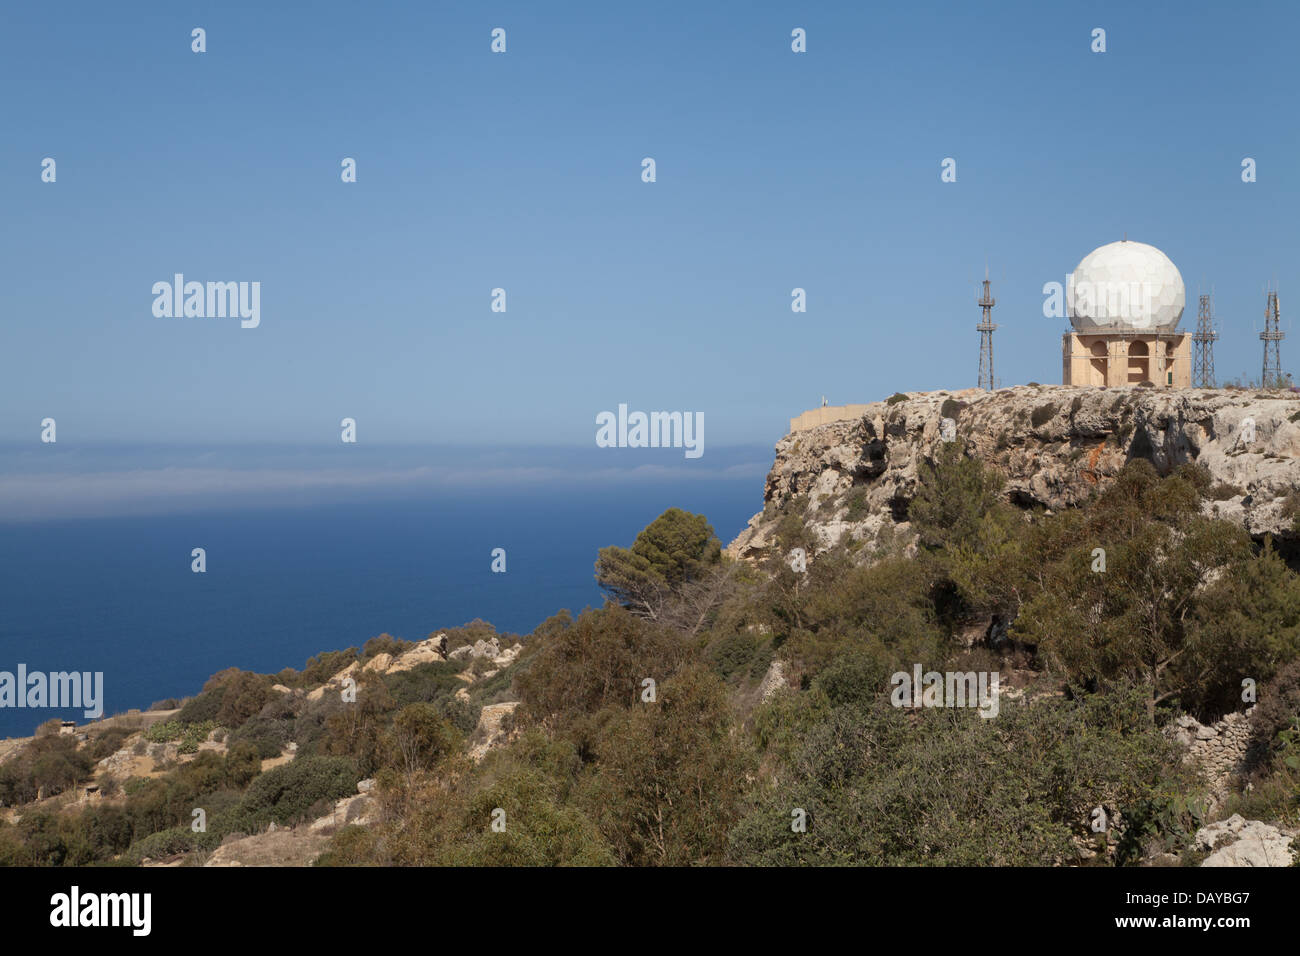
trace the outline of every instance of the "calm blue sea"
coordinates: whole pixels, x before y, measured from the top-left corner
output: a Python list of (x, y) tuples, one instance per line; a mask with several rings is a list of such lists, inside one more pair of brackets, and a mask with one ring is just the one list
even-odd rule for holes
[[(596, 551), (605, 544), (629, 545), (638, 531), (671, 505), (706, 514), (725, 545), (762, 506), (762, 481), (751, 476), (703, 481), (646, 481), (623, 486), (547, 486), (536, 491), (442, 489), (435, 497), (271, 509), (45, 521), (0, 525), (0, 670), (104, 671), (106, 714), (198, 692), (208, 675), (231, 665), (267, 673), (298, 666), (319, 651), (360, 645), (380, 632), (418, 641), (434, 630), (481, 618), (508, 632), (526, 633), (555, 611), (603, 603), (592, 577)], [(52, 715), (83, 721), (78, 712), (2, 708), (0, 736), (24, 735)], [(191, 573), (191, 548), (206, 548), (207, 573)], [(491, 551), (506, 548), (507, 573), (490, 573)]]

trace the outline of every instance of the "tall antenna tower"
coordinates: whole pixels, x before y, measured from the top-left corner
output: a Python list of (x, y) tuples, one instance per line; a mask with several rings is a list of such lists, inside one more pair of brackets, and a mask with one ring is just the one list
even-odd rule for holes
[(1193, 377), (1193, 386), (1200, 388), (1216, 388), (1213, 346), (1219, 335), (1213, 328), (1213, 295), (1201, 294), (1199, 298), (1198, 326), (1193, 336), (1195, 347)]
[(981, 345), (979, 367), (979, 387), (991, 391), (995, 388), (994, 380), (993, 343), (992, 334), (998, 326), (992, 322), (991, 313), (995, 301), (990, 292), (990, 282), (988, 278), (988, 269), (986, 264), (986, 274), (983, 283), (983, 296), (978, 302), (982, 310), (982, 319), (977, 328), (981, 335)]
[(1263, 362), (1261, 380), (1261, 388), (1279, 387), (1282, 383), (1280, 356), (1280, 341), (1286, 336), (1280, 329), (1280, 318), (1277, 290), (1268, 290), (1265, 321), (1265, 330), (1258, 335), (1263, 343)]

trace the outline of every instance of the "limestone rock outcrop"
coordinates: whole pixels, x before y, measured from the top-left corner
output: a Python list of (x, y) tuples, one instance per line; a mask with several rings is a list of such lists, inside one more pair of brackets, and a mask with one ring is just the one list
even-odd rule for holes
[(782, 689), (788, 686), (784, 662), (778, 659), (771, 662), (759, 686), (758, 693), (759, 702), (765, 702)]
[(352, 661), (349, 665), (334, 675), (324, 684), (313, 689), (306, 694), (306, 699), (313, 702), (321, 699), (327, 691), (336, 691), (341, 688), (345, 679), (350, 678), (356, 680), (361, 668), (358, 661)]
[[(1270, 533), (1280, 542), (1298, 539), (1291, 527), (1300, 505), (1300, 405), (1300, 393), (1183, 388), (1110, 388), (1026, 385), (990, 392), (977, 389), (920, 393), (852, 408), (855, 416), (793, 431), (776, 445), (776, 460), (765, 482), (765, 508), (727, 548), (732, 557), (756, 559), (768, 551), (781, 516), (798, 511), (824, 547), (856, 541), (874, 545), (885, 531), (908, 533), (907, 510), (916, 492), (919, 464), (937, 459), (946, 436), (1005, 475), (1004, 493), (1013, 504), (1058, 510), (1078, 504), (1114, 478), (1129, 459), (1146, 458), (1162, 473), (1191, 461), (1207, 467), (1216, 492), (1204, 506), (1205, 512), (1238, 522), (1257, 538)], [(945, 418), (955, 423), (945, 437)]]
[(309, 826), (309, 831), (318, 832), (352, 824), (363, 826), (373, 823), (377, 819), (378, 803), (373, 792), (375, 781), (370, 778), (357, 783), (358, 794), (336, 800), (333, 811), (313, 821)]
[(505, 741), (509, 735), (503, 730), (503, 724), (508, 716), (512, 714), (519, 705), (519, 701), (512, 701), (486, 705), (481, 709), (478, 726), (473, 736), (478, 742), (471, 746), (469, 750), (470, 757), (477, 762), (481, 760), (491, 748)]
[(414, 647), (404, 652), (391, 661), (381, 673), (398, 673), (410, 670), (423, 664), (438, 662), (446, 660), (446, 635), (440, 633), (419, 643)]
[(1280, 867), (1291, 866), (1294, 858), (1293, 837), (1266, 823), (1246, 820), (1237, 813), (1226, 820), (1211, 824), (1197, 831), (1195, 841), (1197, 848), (1214, 851), (1201, 863), (1201, 867)]
[(447, 655), (448, 660), (475, 660), (481, 658), (487, 658), (500, 665), (506, 665), (512, 662), (522, 649), (522, 645), (518, 644), (503, 652), (498, 638), (494, 637), (489, 640), (478, 640), (472, 645), (467, 644), (457, 648)]
[(513, 663), (523, 651), (523, 644), (517, 643), (511, 647), (501, 652), (497, 656), (493, 658), (492, 662), (499, 667), (506, 667)]

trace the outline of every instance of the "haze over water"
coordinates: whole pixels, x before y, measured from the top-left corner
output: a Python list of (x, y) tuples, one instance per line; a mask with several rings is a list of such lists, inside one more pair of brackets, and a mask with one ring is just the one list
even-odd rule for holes
[[(315, 473), (322, 470), (313, 450), (263, 452), (255, 463), (246, 451), (217, 450), (187, 457), (134, 450), (122, 457), (104, 450), (72, 456), (96, 477), (84, 487), (115, 488), (108, 501), (79, 498), (82, 517), (17, 521), (7, 512), (0, 530), (0, 669), (104, 671), (105, 714), (197, 692), (210, 674), (230, 666), (272, 673), (326, 650), (358, 646), (381, 632), (412, 640), (481, 617), (505, 632), (524, 633), (564, 607), (576, 612), (603, 602), (592, 575), (596, 551), (609, 544), (630, 545), (637, 532), (670, 506), (706, 513), (725, 545), (761, 507), (765, 449), (718, 450), (716, 469), (686, 472), (667, 458), (647, 475), (626, 467), (603, 474), (591, 467), (589, 453), (491, 451), (496, 473), (467, 451), (372, 450), (364, 467), (340, 471), (351, 481), (305, 491), (282, 488), (288, 457)], [(168, 471), (189, 473), (200, 456), (226, 487), (267, 488), (239, 505), (231, 494), (162, 499), (152, 491)], [(80, 711), (0, 709), (0, 736), (26, 735), (52, 715), (84, 722)], [(71, 466), (63, 474), (41, 478), (47, 504), (70, 508), (69, 498), (84, 486)], [(5, 465), (0, 500), (16, 507), (23, 470), (12, 449), (0, 453)], [(419, 460), (442, 462), (447, 474), (407, 473)], [(192, 573), (190, 553), (195, 546), (207, 549), (207, 572)], [(507, 573), (491, 573), (491, 551), (506, 548)], [(24, 507), (41, 512), (31, 487), (23, 485)], [(623, 450), (605, 450), (605, 463), (630, 462)], [(152, 462), (157, 468), (123, 469), (122, 462)], [(244, 466), (232, 475), (224, 467), (236, 459)]]

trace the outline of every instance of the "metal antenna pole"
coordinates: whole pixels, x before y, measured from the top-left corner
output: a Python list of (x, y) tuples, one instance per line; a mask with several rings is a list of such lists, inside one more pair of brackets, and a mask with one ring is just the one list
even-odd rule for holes
[(1198, 326), (1193, 338), (1195, 346), (1193, 385), (1200, 388), (1215, 388), (1215, 373), (1213, 351), (1213, 343), (1219, 336), (1213, 329), (1213, 296), (1202, 294), (1199, 299)]
[(1280, 313), (1277, 290), (1269, 291), (1266, 305), (1265, 330), (1258, 335), (1263, 343), (1263, 360), (1261, 380), (1261, 388), (1280, 388), (1282, 381), (1280, 357), (1280, 342), (1286, 335), (1280, 329)]
[(979, 367), (979, 387), (991, 391), (995, 389), (994, 380), (993, 333), (998, 326), (992, 322), (991, 311), (996, 301), (991, 295), (987, 263), (986, 265), (982, 297), (977, 304), (982, 308), (982, 319), (977, 328), (981, 335), (981, 341)]

